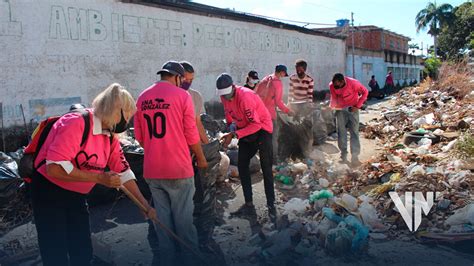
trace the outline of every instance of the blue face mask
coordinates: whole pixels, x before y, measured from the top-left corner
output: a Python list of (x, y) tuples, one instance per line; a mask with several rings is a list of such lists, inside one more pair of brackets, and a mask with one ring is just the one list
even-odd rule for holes
[(260, 81), (259, 80), (249, 79), (250, 83), (255, 84), (256, 84)]

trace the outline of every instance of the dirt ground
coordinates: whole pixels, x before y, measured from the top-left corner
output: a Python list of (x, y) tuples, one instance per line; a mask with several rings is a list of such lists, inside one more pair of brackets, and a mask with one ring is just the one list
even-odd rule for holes
[[(101, 254), (112, 259), (114, 265), (157, 265), (158, 259), (156, 253), (157, 241), (151, 225), (143, 219), (137, 208), (127, 198), (121, 198), (112, 203), (91, 208), (91, 225), (95, 242), (104, 244), (107, 248)], [(254, 174), (253, 179), (254, 202), (256, 206), (257, 216), (252, 218), (241, 218), (231, 217), (230, 213), (235, 210), (244, 202), (242, 190), (238, 181), (225, 183), (218, 187), (218, 222), (214, 232), (214, 239), (224, 253), (226, 265), (262, 265), (261, 261), (247, 260), (251, 255), (261, 250), (249, 244), (250, 239), (264, 229), (273, 229), (274, 225), (270, 223), (265, 205), (265, 198), (262, 179), (260, 174)], [(317, 247), (316, 251), (306, 258), (298, 258), (298, 264), (303, 265), (378, 265), (382, 264), (397, 265), (474, 265), (474, 247), (465, 247), (429, 246), (417, 242), (411, 235), (404, 236), (396, 240), (370, 240), (369, 249), (366, 255), (358, 257), (334, 257), (327, 254), (322, 247)], [(0, 238), (0, 248), (17, 238), (24, 249), (34, 248), (36, 244), (36, 235), (34, 224), (28, 223), (17, 228)], [(369, 140), (362, 137), (361, 142), (362, 152), (359, 160), (365, 161), (380, 153), (382, 148), (381, 144), (373, 140)], [(307, 194), (299, 192), (284, 190), (276, 185), (278, 210), (280, 214), (286, 199), (296, 196), (307, 198)], [(361, 112), (361, 124), (378, 116), (380, 111), (389, 101), (372, 103), (367, 111)], [(313, 147), (328, 153), (334, 161), (340, 159), (336, 141), (329, 141), (325, 144)], [(39, 256), (19, 265), (41, 265)], [(277, 265), (297, 265), (292, 257), (287, 261), (282, 261)], [(97, 261), (96, 265), (105, 265)]]

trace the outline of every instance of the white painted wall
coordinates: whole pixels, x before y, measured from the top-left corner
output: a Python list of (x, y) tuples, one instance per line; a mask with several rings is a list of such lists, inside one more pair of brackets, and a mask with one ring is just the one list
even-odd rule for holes
[(22, 0), (0, 0), (0, 81), (1, 97), (6, 125), (21, 124), (22, 120), (19, 105), (23, 105), (27, 121), (41, 119), (48, 115), (64, 113), (70, 104), (79, 101), (89, 104), (98, 93), (112, 82), (118, 82), (125, 86), (136, 96), (158, 78), (156, 73), (165, 61), (170, 59), (191, 61), (197, 72), (193, 87), (201, 91), (206, 100), (214, 100), (215, 78), (222, 72), (229, 72), (237, 83), (243, 83), (247, 72), (252, 69), (257, 70), (261, 76), (273, 72), (275, 64), (286, 64), (292, 73), (295, 59), (304, 58), (310, 63), (308, 71), (315, 80), (317, 89), (326, 88), (333, 74), (344, 70), (345, 60), (345, 45), (342, 40), (305, 34), (293, 31), (274, 28), (259, 24), (183, 13), (135, 4), (127, 4), (112, 0), (91, 1), (55, 0), (44, 1)]

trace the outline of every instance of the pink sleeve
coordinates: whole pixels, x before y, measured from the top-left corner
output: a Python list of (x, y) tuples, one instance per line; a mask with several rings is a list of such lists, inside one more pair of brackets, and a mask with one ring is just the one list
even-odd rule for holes
[(85, 126), (84, 125), (84, 120), (80, 114), (67, 114), (59, 119), (53, 126), (50, 134), (54, 132), (54, 138), (51, 143), (47, 148), (46, 156), (46, 160), (53, 161), (69, 161), (73, 162), (74, 158), (80, 149), (80, 145)]
[(118, 139), (115, 136), (114, 138), (111, 145), (110, 152), (110, 156), (108, 160), (108, 167), (109, 167), (111, 171), (118, 173), (122, 173), (126, 171), (130, 168), (122, 149)]
[(134, 116), (134, 130), (135, 138), (138, 142), (142, 143), (144, 139), (143, 137), (142, 122), (142, 114), (139, 106), (137, 101), (137, 111)]
[(282, 99), (283, 89), (282, 82), (280, 81), (273, 81), (274, 86), (275, 90), (275, 100), (276, 104), (280, 110), (281, 110), (285, 113), (287, 113), (289, 112), (289, 108), (283, 103)]
[(329, 86), (330, 88), (330, 106), (331, 108), (335, 108), (338, 107), (337, 101), (337, 97), (332, 84), (331, 82)]
[(256, 106), (255, 99), (248, 97), (248, 99), (242, 99), (241, 104), (242, 106), (240, 107), (244, 109), (245, 118), (248, 122), (247, 126), (236, 131), (238, 138), (242, 138), (249, 135), (253, 134), (257, 132), (262, 128), (258, 113), (256, 111)]
[(186, 139), (188, 145), (193, 145), (199, 143), (200, 139), (196, 124), (196, 118), (194, 112), (194, 106), (192, 102), (192, 99), (189, 93), (185, 96), (184, 108), (183, 119), (184, 131), (184, 135)]
[(356, 87), (357, 85), (356, 91), (357, 89), (357, 93), (361, 95), (359, 98), (359, 100), (356, 107), (360, 109), (364, 103), (367, 99), (368, 95), (368, 90), (359, 82), (357, 82)]

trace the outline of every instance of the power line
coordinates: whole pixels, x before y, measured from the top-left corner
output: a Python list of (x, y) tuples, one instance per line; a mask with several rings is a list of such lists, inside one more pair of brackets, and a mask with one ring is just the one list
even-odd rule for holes
[(333, 24), (326, 23), (312, 22), (304, 21), (300, 21), (285, 19), (268, 16), (251, 13), (245, 12), (238, 12), (247, 15), (249, 15), (264, 18), (273, 20), (277, 20), (285, 22), (303, 24), (305, 24), (305, 26), (311, 25), (330, 26), (336, 26), (336, 24), (332, 23)]

